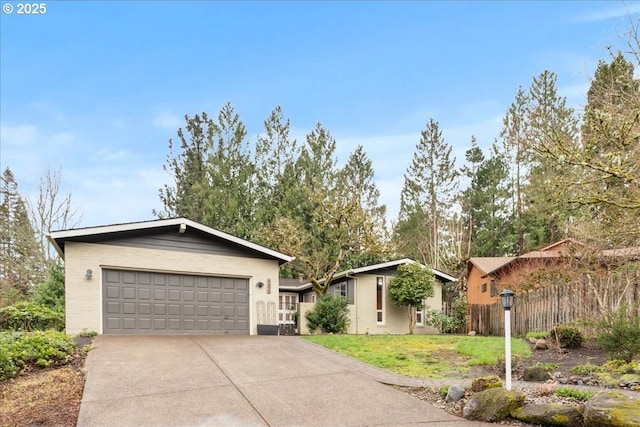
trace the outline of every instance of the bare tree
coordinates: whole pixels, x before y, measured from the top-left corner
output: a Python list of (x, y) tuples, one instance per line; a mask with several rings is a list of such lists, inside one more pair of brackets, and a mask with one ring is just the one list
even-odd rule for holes
[(61, 166), (56, 170), (52, 170), (50, 166), (40, 178), (38, 195), (36, 200), (28, 200), (27, 205), (29, 214), (36, 236), (36, 238), (40, 246), (44, 264), (47, 265), (58, 256), (47, 241), (47, 234), (52, 230), (58, 230), (76, 227), (82, 218), (77, 208), (73, 207), (71, 193), (62, 194), (61, 187)]

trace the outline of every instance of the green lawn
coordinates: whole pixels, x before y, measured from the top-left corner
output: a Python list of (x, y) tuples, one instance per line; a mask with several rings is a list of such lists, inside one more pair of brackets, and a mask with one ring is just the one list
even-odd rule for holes
[[(453, 335), (319, 335), (302, 337), (308, 340), (373, 365), (404, 375), (412, 377), (436, 379), (464, 375), (473, 365), (495, 365), (499, 358), (504, 356), (504, 337), (476, 337)], [(531, 353), (529, 345), (522, 340), (512, 338), (512, 355), (522, 357), (529, 357)]]

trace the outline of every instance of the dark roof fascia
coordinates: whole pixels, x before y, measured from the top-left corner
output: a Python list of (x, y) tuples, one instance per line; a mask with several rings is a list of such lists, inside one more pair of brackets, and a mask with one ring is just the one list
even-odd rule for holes
[(51, 232), (48, 236), (48, 240), (52, 243), (58, 253), (64, 258), (64, 242), (76, 240), (89, 237), (104, 237), (120, 233), (124, 233), (139, 232), (143, 235), (145, 230), (157, 230), (165, 228), (178, 227), (179, 232), (185, 232), (188, 226), (211, 237), (215, 237), (230, 242), (246, 249), (252, 250), (277, 260), (281, 264), (288, 262), (295, 258), (246, 240), (212, 228), (202, 224), (183, 217), (173, 218), (108, 225), (56, 231)]

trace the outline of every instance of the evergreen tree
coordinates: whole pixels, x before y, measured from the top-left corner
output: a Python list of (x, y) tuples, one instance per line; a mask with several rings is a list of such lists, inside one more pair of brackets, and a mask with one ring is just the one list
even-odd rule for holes
[(446, 233), (448, 217), (458, 185), (458, 172), (454, 167), (455, 159), (451, 155), (452, 148), (444, 140), (437, 122), (431, 119), (421, 134), (421, 138), (415, 149), (412, 162), (407, 171), (401, 195), (400, 217), (394, 234), (400, 251), (408, 256), (420, 259), (424, 264), (431, 265), (437, 269), (446, 269), (451, 263), (451, 254), (444, 251), (440, 243), (442, 234)]
[(6, 167), (0, 182), (0, 306), (7, 305), (22, 299), (26, 299), (44, 276), (44, 266), (39, 262), (43, 257), (27, 212), (25, 203), (18, 191), (18, 185), (10, 169)]

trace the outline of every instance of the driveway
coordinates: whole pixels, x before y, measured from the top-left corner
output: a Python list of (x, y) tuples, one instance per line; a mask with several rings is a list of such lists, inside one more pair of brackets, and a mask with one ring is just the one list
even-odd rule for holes
[(102, 335), (95, 338), (86, 363), (88, 372), (77, 426), (436, 426), (480, 426), (486, 424), (460, 419), (376, 380), (374, 372), (381, 371), (319, 347), (296, 337), (256, 336), (138, 336)]

